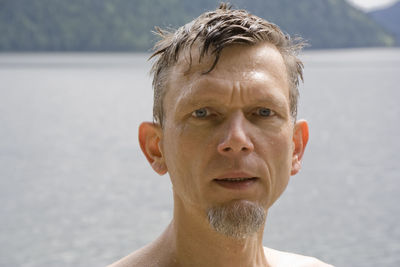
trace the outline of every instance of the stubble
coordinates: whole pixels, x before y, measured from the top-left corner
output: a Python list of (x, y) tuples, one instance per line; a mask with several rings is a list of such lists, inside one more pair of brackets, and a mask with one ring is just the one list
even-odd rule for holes
[(208, 208), (207, 214), (209, 222), (213, 229), (219, 233), (238, 239), (244, 239), (258, 232), (264, 225), (266, 218), (266, 213), (263, 207), (259, 204), (248, 201), (235, 201), (230, 203)]

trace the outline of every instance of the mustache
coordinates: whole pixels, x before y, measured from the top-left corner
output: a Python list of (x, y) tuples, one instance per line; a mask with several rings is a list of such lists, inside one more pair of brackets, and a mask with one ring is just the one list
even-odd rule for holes
[(206, 176), (217, 178), (226, 173), (239, 172), (243, 173), (247, 173), (252, 177), (258, 177), (262, 175), (260, 168), (259, 159), (252, 157), (231, 158), (221, 157), (216, 157), (206, 162), (205, 166), (198, 166), (204, 170), (210, 170), (210, 173)]

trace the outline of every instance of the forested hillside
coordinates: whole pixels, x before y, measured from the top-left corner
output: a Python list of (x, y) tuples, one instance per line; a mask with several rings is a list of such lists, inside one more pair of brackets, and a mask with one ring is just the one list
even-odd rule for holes
[[(168, 27), (176, 27), (185, 23), (207, 10), (214, 9), (220, 1), (212, 0), (195, 1), (190, 0), (41, 0), (0, 0), (0, 51), (148, 51), (153, 45), (156, 38), (151, 32), (155, 26)], [(232, 0), (234, 7), (247, 9), (256, 14), (281, 26), (286, 32), (303, 36), (311, 44), (311, 48), (328, 48), (370, 46), (388, 46), (394, 43), (393, 37), (385, 32), (379, 25), (364, 13), (350, 6), (343, 0), (303, 0), (299, 1), (287, 0)]]
[(387, 8), (370, 12), (369, 15), (385, 29), (390, 33), (391, 33), (395, 36), (396, 40), (396, 45), (400, 46), (400, 1)]

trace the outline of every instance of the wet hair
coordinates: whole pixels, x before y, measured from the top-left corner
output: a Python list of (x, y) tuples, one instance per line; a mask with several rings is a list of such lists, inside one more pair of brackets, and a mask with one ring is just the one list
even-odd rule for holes
[(251, 14), (245, 10), (236, 10), (226, 3), (222, 3), (216, 10), (204, 13), (197, 18), (176, 30), (177, 31), (163, 30), (156, 27), (156, 32), (161, 38), (154, 47), (154, 52), (149, 59), (156, 58), (151, 70), (153, 77), (153, 88), (154, 92), (153, 115), (154, 122), (163, 126), (164, 113), (163, 112), (163, 99), (167, 90), (168, 76), (169, 72), (178, 61), (184, 51), (189, 51), (189, 70), (192, 62), (191, 52), (194, 45), (198, 46), (200, 53), (199, 62), (205, 56), (209, 55), (214, 56), (214, 61), (210, 68), (205, 73), (211, 72), (218, 62), (221, 52), (224, 48), (234, 44), (253, 45), (261, 43), (269, 43), (274, 45), (278, 49), (282, 56), (286, 67), (289, 85), (290, 113), (295, 120), (297, 116), (297, 102), (299, 94), (298, 90), (299, 80), (303, 80), (303, 64), (297, 56), (300, 50), (304, 47), (305, 43), (298, 37), (293, 39), (287, 34), (283, 33), (278, 26), (261, 18)]

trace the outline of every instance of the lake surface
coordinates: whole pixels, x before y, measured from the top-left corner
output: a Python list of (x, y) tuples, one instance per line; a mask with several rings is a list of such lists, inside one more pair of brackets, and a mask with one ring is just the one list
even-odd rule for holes
[[(0, 266), (48, 267), (79, 266), (105, 266), (156, 238), (170, 221), (172, 209), (171, 187), (168, 176), (157, 176), (151, 169), (141, 154), (137, 140), (137, 127), (142, 120), (151, 120), (152, 94), (147, 54), (0, 54)], [(305, 83), (301, 87), (299, 115), (310, 122), (310, 139), (301, 173), (293, 177), (286, 192), (269, 212), (264, 239), (265, 246), (314, 256), (337, 266), (400, 266), (400, 155), (400, 85), (400, 49), (356, 49), (350, 50), (311, 51), (302, 54), (305, 64)]]

